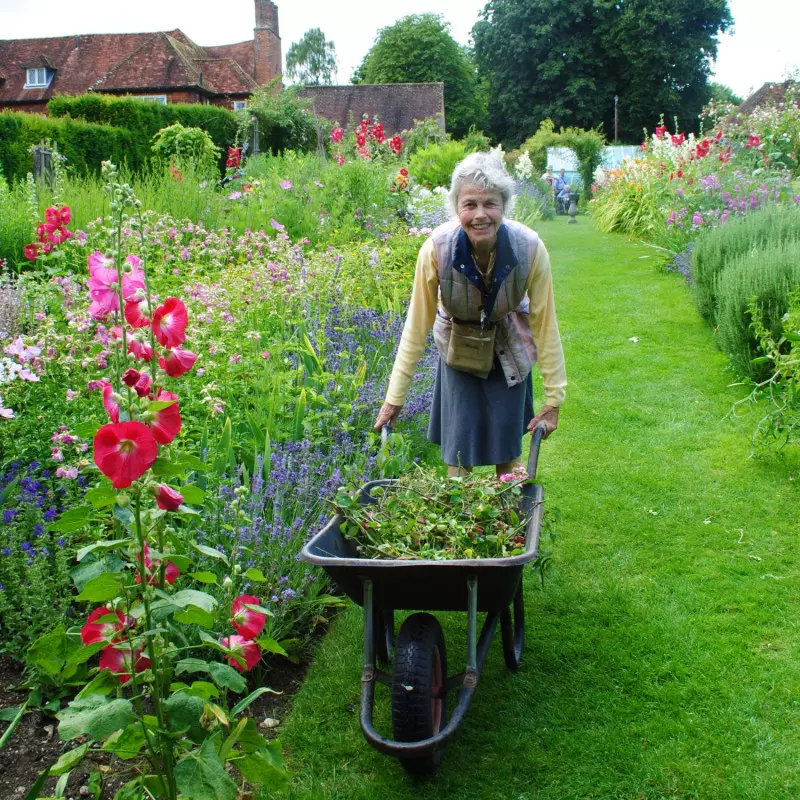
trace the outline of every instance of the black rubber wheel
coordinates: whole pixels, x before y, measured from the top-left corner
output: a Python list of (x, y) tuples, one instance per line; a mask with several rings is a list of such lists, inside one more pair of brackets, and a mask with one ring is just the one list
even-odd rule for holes
[(517, 591), (511, 604), (501, 612), (501, 628), (502, 640), (505, 663), (510, 670), (515, 671), (520, 667), (524, 645), (525, 621), (524, 607), (523, 584), (521, 578)]
[(376, 661), (383, 666), (388, 665), (391, 661), (394, 651), (394, 614), (393, 610), (384, 608), (376, 608), (374, 616), (374, 631), (375, 651)]
[[(399, 742), (412, 742), (426, 739), (436, 734), (445, 726), (447, 717), (445, 691), (447, 676), (447, 665), (445, 641), (440, 624), (434, 616), (424, 613), (416, 613), (406, 619), (400, 629), (397, 641), (392, 679), (392, 718), (394, 737)], [(413, 775), (427, 775), (435, 773), (442, 758), (443, 749), (439, 748), (431, 754), (418, 758), (400, 759), (405, 769)]]

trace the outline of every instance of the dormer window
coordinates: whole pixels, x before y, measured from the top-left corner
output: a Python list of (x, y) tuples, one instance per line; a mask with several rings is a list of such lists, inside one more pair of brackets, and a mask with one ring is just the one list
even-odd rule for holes
[(49, 85), (50, 79), (52, 73), (45, 67), (37, 67), (35, 68), (28, 68), (26, 71), (26, 83), (24, 88), (37, 88), (46, 87)]

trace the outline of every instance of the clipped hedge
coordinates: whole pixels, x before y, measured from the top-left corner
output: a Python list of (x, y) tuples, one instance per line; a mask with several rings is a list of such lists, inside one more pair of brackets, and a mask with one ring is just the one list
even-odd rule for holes
[(116, 126), (92, 124), (79, 120), (46, 118), (39, 115), (7, 111), (0, 113), (0, 168), (9, 183), (25, 180), (26, 174), (33, 170), (33, 159), (29, 149), (42, 140), (49, 139), (57, 143), (59, 152), (67, 159), (66, 164), (80, 174), (99, 174), (102, 161), (109, 159), (118, 164), (126, 164), (133, 169), (138, 169), (142, 164), (138, 157), (138, 149), (135, 136), (131, 131)]
[(717, 306), (715, 283), (717, 278), (729, 262), (747, 253), (785, 242), (800, 241), (800, 207), (781, 204), (768, 206), (742, 217), (730, 218), (726, 224), (709, 231), (697, 239), (692, 256), (692, 274), (694, 281), (694, 298), (700, 314), (709, 321), (714, 322)]
[(782, 317), (788, 312), (790, 292), (800, 287), (800, 240), (788, 242), (776, 242), (753, 249), (727, 263), (715, 280), (717, 344), (730, 355), (734, 369), (741, 375), (756, 378), (764, 378), (764, 365), (754, 365), (751, 360), (758, 355), (758, 343), (750, 327), (751, 317), (749, 310), (754, 304), (761, 310), (763, 323), (773, 334), (776, 339), (780, 337)]
[[(161, 129), (177, 122), (186, 127), (201, 128), (210, 135), (215, 145), (227, 155), (227, 147), (235, 142), (237, 129), (236, 117), (233, 112), (217, 106), (197, 104), (171, 104), (163, 105), (127, 97), (89, 93), (77, 96), (60, 95), (50, 100), (47, 108), (53, 117), (79, 119), (92, 123), (117, 126), (128, 129), (135, 137), (136, 157), (139, 164), (146, 164), (151, 155), (152, 137)], [(220, 164), (224, 169), (224, 158)]]

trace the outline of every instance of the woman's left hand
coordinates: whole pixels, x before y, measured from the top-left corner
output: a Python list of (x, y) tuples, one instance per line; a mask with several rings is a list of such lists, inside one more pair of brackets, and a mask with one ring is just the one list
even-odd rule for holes
[(544, 422), (547, 429), (543, 438), (547, 438), (551, 433), (557, 429), (558, 425), (559, 408), (545, 405), (542, 409), (531, 421), (528, 426), (528, 431), (532, 433), (539, 422)]

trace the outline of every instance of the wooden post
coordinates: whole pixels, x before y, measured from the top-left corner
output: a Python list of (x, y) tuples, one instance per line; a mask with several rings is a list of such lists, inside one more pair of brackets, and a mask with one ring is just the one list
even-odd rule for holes
[(54, 171), (52, 161), (52, 152), (45, 144), (43, 139), (39, 145), (35, 145), (33, 149), (33, 172), (35, 180), (39, 180), (44, 179), (51, 190), (54, 184)]

